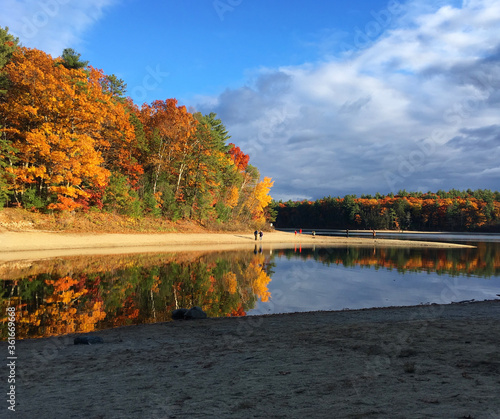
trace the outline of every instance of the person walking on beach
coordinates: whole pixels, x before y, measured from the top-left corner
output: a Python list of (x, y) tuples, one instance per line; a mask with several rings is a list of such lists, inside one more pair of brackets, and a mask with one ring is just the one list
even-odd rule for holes
[(256, 229), (254, 232), (255, 241), (257, 241), (258, 232)]
[(259, 232), (260, 240), (261, 242), (263, 238), (263, 232), (261, 231)]

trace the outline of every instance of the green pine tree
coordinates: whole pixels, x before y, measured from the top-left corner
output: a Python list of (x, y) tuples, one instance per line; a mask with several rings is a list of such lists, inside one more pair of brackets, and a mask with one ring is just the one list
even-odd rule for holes
[(8, 27), (4, 28), (0, 27), (0, 95), (5, 94), (8, 88), (8, 80), (2, 72), (2, 68), (9, 62), (15, 49), (19, 47), (19, 39), (8, 33)]
[(63, 64), (65, 68), (72, 69), (84, 69), (88, 65), (88, 61), (83, 61), (80, 59), (81, 55), (74, 50), (70, 48), (64, 49), (62, 54)]

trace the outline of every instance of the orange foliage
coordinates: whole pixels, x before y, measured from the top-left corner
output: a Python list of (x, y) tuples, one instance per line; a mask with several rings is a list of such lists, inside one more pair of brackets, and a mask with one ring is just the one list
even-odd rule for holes
[(269, 177), (265, 177), (264, 180), (258, 183), (247, 198), (246, 205), (252, 215), (253, 220), (260, 222), (265, 222), (264, 208), (267, 207), (272, 200), (272, 198), (269, 194), (269, 192), (274, 183)]
[(4, 69), (11, 82), (5, 101), (0, 102), (0, 113), (7, 122), (3, 130), (17, 151), (16, 157), (23, 163), (8, 169), (15, 177), (13, 189), (22, 195), (25, 184), (37, 184), (40, 190), (45, 190), (57, 196), (57, 203), (50, 205), (51, 209), (72, 210), (81, 206), (91, 195), (90, 191), (105, 187), (111, 170), (117, 169), (129, 176), (133, 184), (144, 171), (133, 155), (135, 134), (129, 119), (126, 106), (104, 91), (101, 82), (105, 77), (102, 71), (89, 67), (87, 71), (68, 69), (62, 65), (60, 59), (55, 60), (49, 55), (36, 49), (20, 48), (14, 54), (10, 63)]
[(35, 49), (20, 48), (14, 53), (12, 61), (4, 68), (12, 84), (7, 94), (7, 100), (0, 102), (0, 114), (7, 117), (8, 122), (6, 134), (18, 151), (18, 156), (24, 164), (11, 168), (11, 172), (16, 175), (15, 188), (23, 188), (23, 183), (36, 183), (63, 197), (74, 198), (87, 195), (82, 186), (101, 186), (105, 184), (109, 172), (102, 166), (103, 158), (97, 150), (98, 140), (97, 135), (103, 112), (99, 110), (100, 104), (93, 95), (96, 89), (86, 78), (86, 74), (82, 71), (67, 69), (48, 55)]
[(232, 186), (228, 194), (228, 196), (225, 203), (229, 208), (233, 208), (238, 204), (239, 196), (239, 190), (236, 186)]
[(193, 145), (189, 138), (195, 133), (197, 123), (192, 114), (188, 112), (185, 106), (177, 106), (177, 99), (168, 99), (164, 101), (156, 100), (150, 105), (144, 104), (141, 109), (140, 114), (141, 120), (146, 130), (150, 147), (152, 152), (149, 157), (149, 163), (154, 169), (154, 188), (153, 192), (156, 193), (157, 182), (162, 172), (166, 172), (177, 179), (177, 193), (180, 181), (186, 169), (186, 158), (191, 150)]
[(29, 328), (34, 326), (38, 327), (38, 333), (34, 335), (30, 332), (29, 337), (51, 336), (79, 332), (89, 332), (95, 330), (96, 324), (105, 318), (104, 305), (102, 301), (89, 300), (79, 301), (83, 298), (87, 298), (88, 292), (85, 288), (81, 288), (78, 281), (68, 276), (53, 280), (45, 280), (46, 284), (53, 287), (53, 292), (44, 299), (43, 303), (38, 306), (34, 311), (28, 311), (24, 305), (20, 304), (18, 310), (19, 315), (18, 322), (18, 331), (17, 335), (21, 338), (27, 337)]

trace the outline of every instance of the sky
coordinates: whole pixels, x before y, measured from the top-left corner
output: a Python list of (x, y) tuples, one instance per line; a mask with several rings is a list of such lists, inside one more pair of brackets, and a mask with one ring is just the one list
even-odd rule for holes
[(73, 48), (92, 66), (119, 77), (127, 83), (127, 93), (137, 105), (173, 97), (192, 111), (215, 112), (227, 127), (232, 141), (250, 156), (250, 163), (258, 168), (262, 176), (271, 177), (275, 183), (270, 194), (277, 200), (314, 200), (323, 197), (397, 192), (403, 189), (422, 192), (455, 189), (500, 189), (500, 2), (496, 0), (361, 0), (353, 2), (322, 0), (161, 0), (0, 0), (0, 24), (18, 37), (23, 46), (40, 49), (57, 58), (64, 48)]

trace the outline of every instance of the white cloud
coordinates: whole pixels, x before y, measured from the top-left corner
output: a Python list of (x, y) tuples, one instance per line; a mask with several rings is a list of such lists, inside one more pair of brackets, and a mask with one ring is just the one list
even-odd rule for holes
[(18, 37), (24, 46), (40, 49), (54, 56), (59, 56), (64, 48), (75, 47), (81, 43), (80, 36), (103, 16), (103, 9), (115, 3), (115, 0), (89, 0), (81, 1), (59, 0), (4, 0), (3, 11), (0, 17), (0, 26), (9, 26), (9, 32)]
[[(287, 79), (286, 88), (268, 97), (252, 85), (224, 92), (210, 105), (198, 105), (202, 110), (218, 112), (234, 139), (251, 157), (251, 161), (265, 175), (274, 177), (273, 196), (277, 199), (295, 197), (317, 198), (321, 196), (354, 193), (396, 192), (400, 189), (415, 190), (423, 185), (433, 189), (480, 187), (498, 189), (500, 185), (492, 176), (483, 178), (467, 176), (470, 153), (450, 148), (449, 141), (460, 134), (465, 142), (474, 134), (463, 129), (475, 130), (498, 123), (500, 46), (498, 31), (500, 24), (500, 8), (497, 1), (478, 0), (465, 2), (461, 8), (446, 5), (439, 8), (433, 7), (433, 2), (408, 2), (406, 10), (377, 41), (343, 59), (275, 69), (273, 73)], [(495, 172), (496, 164), (477, 155), (474, 171)], [(272, 70), (268, 69), (263, 76), (272, 84)], [(499, 141), (489, 144), (499, 149)]]

